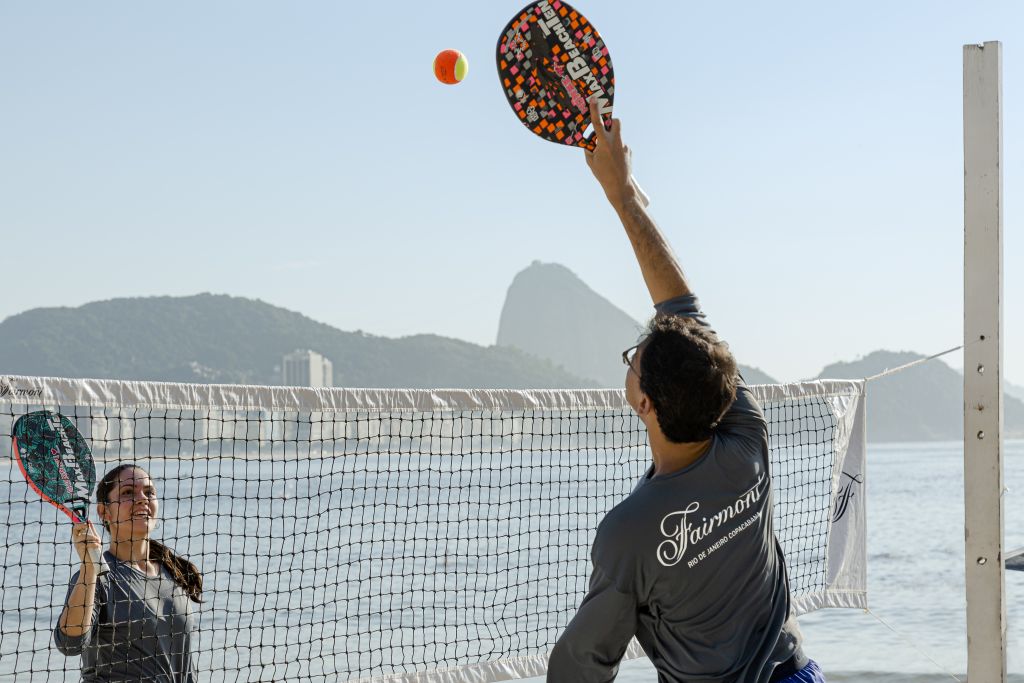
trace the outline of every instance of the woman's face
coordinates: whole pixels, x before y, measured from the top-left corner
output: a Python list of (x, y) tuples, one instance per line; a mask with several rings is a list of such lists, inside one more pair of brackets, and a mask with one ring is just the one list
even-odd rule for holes
[(119, 541), (146, 539), (155, 526), (158, 509), (158, 503), (155, 485), (144, 470), (132, 466), (118, 473), (116, 485), (110, 491), (104, 510), (100, 511), (102, 519), (107, 522), (112, 538)]

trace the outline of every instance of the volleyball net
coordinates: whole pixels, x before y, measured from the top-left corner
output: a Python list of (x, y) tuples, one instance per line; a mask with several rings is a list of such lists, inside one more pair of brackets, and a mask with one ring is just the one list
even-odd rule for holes
[[(54, 648), (52, 634), (77, 562), (67, 518), (30, 491), (9, 452), (12, 424), (20, 415), (44, 408), (70, 417), (92, 448), (98, 476), (120, 463), (134, 462), (147, 470), (157, 485), (161, 520), (152, 536), (197, 565), (204, 576), (204, 602), (193, 606), (198, 628), (191, 646), (202, 679), (232, 681), (482, 682), (543, 675), (548, 654), (585, 594), (591, 570), (588, 550), (605, 513), (628, 495), (651, 461), (644, 428), (619, 391), (381, 390), (319, 389), (80, 380), (0, 376), (0, 496), (2, 597), (0, 601), (0, 680), (71, 681), (81, 678), (81, 659), (62, 655)], [(786, 554), (795, 609), (799, 614), (824, 607), (866, 607), (864, 383), (852, 380), (752, 386), (770, 426), (775, 531)], [(634, 640), (626, 656), (643, 656)]]

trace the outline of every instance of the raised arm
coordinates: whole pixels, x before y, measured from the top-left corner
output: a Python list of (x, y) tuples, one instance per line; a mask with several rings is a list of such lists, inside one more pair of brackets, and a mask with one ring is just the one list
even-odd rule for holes
[(631, 152), (621, 141), (621, 126), (618, 119), (612, 119), (609, 130), (601, 125), (602, 118), (598, 109), (596, 99), (590, 99), (591, 119), (595, 122), (596, 150), (586, 152), (586, 159), (589, 167), (601, 185), (611, 205), (617, 212), (631, 243), (653, 303), (659, 303), (675, 297), (691, 293), (682, 271), (670, 247), (644, 206), (639, 192), (631, 180)]
[(89, 633), (94, 625), (95, 613), (96, 571), (90, 568), (92, 564), (83, 564), (76, 581), (68, 595), (62, 612), (57, 623), (63, 635), (75, 638), (83, 636)]
[(82, 639), (90, 633), (95, 623), (96, 615), (96, 584), (99, 568), (93, 564), (89, 548), (94, 547), (102, 551), (101, 541), (89, 521), (73, 525), (72, 532), (75, 548), (81, 560), (81, 566), (75, 582), (70, 589), (58, 621), (58, 644), (63, 653), (75, 655), (80, 654), (76, 639)]

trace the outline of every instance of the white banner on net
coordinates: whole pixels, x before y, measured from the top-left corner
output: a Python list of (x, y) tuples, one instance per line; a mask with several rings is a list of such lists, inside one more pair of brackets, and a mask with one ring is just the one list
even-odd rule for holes
[[(828, 540), (826, 545), (827, 571), (823, 584), (807, 591), (794, 591), (793, 606), (798, 616), (821, 608), (867, 608), (866, 493), (866, 470), (867, 434), (865, 381), (832, 380), (784, 385), (761, 385), (753, 387), (755, 395), (766, 409), (766, 416), (770, 417), (773, 407), (812, 399), (823, 401), (835, 421), (831, 437), (833, 454), (829, 492)], [(769, 420), (774, 480), (791, 449), (778, 442), (778, 434), (772, 434)], [(776, 485), (776, 506), (786, 494), (785, 483)], [(786, 551), (786, 539), (779, 535)]]
[[(196, 654), (202, 673), (228, 672), (240, 680), (335, 680), (421, 683), (494, 681), (544, 675), (548, 653), (585, 593), (590, 570), (589, 546), (601, 517), (628, 494), (650, 460), (644, 431), (619, 390), (373, 390), (208, 385), (0, 376), (0, 435), (9, 436), (15, 417), (41, 407), (70, 414), (93, 446), (100, 474), (125, 459), (141, 463), (165, 481), (163, 539), (198, 564), (207, 584)], [(795, 611), (800, 614), (824, 607), (866, 608), (864, 383), (855, 380), (752, 386), (769, 422), (776, 532), (787, 556)], [(27, 488), (10, 475), (10, 502), (0, 494), (0, 517), (41, 526), (38, 534), (15, 531), (19, 543), (5, 542), (0, 566), (24, 565), (48, 556), (60, 568), (64, 528), (54, 516), (25, 521)], [(53, 654), (48, 631), (35, 633), (29, 668), (23, 647), (0, 670), (47, 672), (46, 680), (77, 680), (76, 661)], [(48, 605), (49, 617), (35, 618), (37, 624), (56, 620), (70, 568), (55, 571), (44, 562), (30, 572), (39, 586), (36, 605)], [(249, 558), (246, 540), (262, 517), (273, 533), (260, 552), (270, 556)], [(644, 656), (634, 640), (626, 657)]]

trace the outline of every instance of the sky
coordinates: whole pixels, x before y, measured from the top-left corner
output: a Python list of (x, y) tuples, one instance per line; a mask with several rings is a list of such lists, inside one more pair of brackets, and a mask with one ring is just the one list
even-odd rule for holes
[[(563, 263), (599, 293), (640, 321), (650, 316), (652, 306), (624, 233), (580, 152), (535, 138), (512, 116), (497, 78), (493, 54), (499, 33), (524, 0), (444, 4), (432, 2), (26, 2), (0, 1), (0, 218), (7, 286), (0, 290), (0, 319), (37, 307), (72, 306), (112, 298), (211, 292), (257, 298), (343, 329), (388, 336), (433, 333), (493, 345), (505, 294), (515, 274), (535, 260)], [(879, 348), (934, 353), (961, 343), (963, 267), (962, 45), (994, 40), (1003, 42), (1004, 134), (1004, 369), (1008, 380), (1024, 385), (1022, 249), (1018, 204), (1024, 168), (1024, 5), (1012, 2), (706, 3), (591, 0), (576, 3), (603, 35), (617, 73), (615, 111), (634, 156), (634, 174), (652, 199), (650, 210), (673, 246), (710, 319), (741, 361), (787, 382), (817, 375), (828, 363), (859, 358)], [(467, 79), (454, 87), (438, 83), (431, 72), (432, 57), (445, 47), (463, 50), (471, 65)]]

